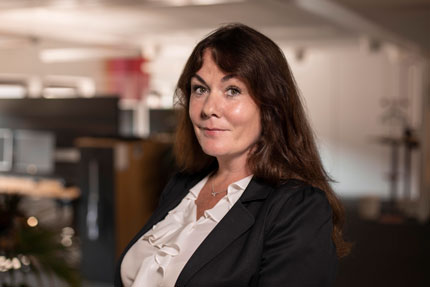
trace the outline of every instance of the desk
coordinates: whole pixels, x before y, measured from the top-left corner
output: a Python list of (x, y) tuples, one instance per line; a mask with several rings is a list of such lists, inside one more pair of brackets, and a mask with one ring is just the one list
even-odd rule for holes
[(31, 178), (27, 177), (5, 176), (0, 176), (0, 194), (21, 195), (25, 196), (44, 197), (59, 199), (70, 200), (76, 199), (80, 196), (80, 192), (79, 188), (75, 187), (64, 187), (58, 180), (48, 179), (42, 179), (38, 180)]

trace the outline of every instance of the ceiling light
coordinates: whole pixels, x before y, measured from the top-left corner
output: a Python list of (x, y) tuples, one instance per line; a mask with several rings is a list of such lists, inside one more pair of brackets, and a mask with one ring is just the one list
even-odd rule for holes
[(41, 51), (39, 55), (41, 61), (45, 63), (64, 62), (69, 62), (87, 60), (101, 59), (108, 58), (133, 57), (139, 56), (139, 51), (137, 50), (118, 49), (100, 48), (64, 48), (62, 49), (46, 49)]
[(166, 6), (186, 6), (209, 5), (224, 4), (231, 3), (244, 2), (247, 0), (148, 0), (145, 2)]

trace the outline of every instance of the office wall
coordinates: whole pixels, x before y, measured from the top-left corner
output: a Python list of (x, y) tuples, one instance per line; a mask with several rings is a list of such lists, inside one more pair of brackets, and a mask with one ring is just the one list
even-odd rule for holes
[[(310, 119), (314, 127), (325, 166), (336, 181), (334, 189), (344, 196), (373, 195), (389, 197), (388, 179), (390, 171), (391, 150), (389, 145), (380, 143), (381, 136), (399, 138), (402, 134), (400, 120), (388, 121), (387, 116), (391, 104), (398, 104), (398, 113), (402, 113), (412, 128), (421, 129), (422, 69), (419, 63), (408, 58), (394, 58), (383, 50), (371, 51), (356, 45), (328, 49), (313, 49), (301, 62), (295, 61), (293, 52), (286, 49), (287, 57), (292, 58), (291, 65), (308, 109)], [(411, 192), (413, 197), (418, 196), (419, 180), (419, 152), (412, 152), (412, 175)], [(402, 197), (404, 169), (402, 169), (403, 151), (399, 150), (399, 177), (398, 194)]]

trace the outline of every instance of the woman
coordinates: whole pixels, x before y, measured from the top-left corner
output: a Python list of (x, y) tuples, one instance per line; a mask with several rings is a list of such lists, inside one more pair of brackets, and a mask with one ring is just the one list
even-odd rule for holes
[(329, 179), (323, 168), (291, 73), (283, 53), (275, 43), (260, 33), (242, 24), (232, 24), (220, 28), (201, 41), (195, 48), (187, 62), (178, 83), (176, 96), (182, 112), (175, 144), (177, 162), (183, 171), (174, 176), (163, 191), (158, 208), (145, 226), (131, 242), (122, 255), (117, 273), (116, 286), (333, 286), (338, 257), (345, 255), (348, 249), (341, 232), (343, 216), (341, 205), (328, 183)]

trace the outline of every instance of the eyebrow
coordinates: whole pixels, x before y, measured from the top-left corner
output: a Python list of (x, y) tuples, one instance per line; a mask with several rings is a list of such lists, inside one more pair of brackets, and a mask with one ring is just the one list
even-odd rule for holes
[(195, 78), (200, 82), (206, 86), (208, 86), (207, 83), (202, 79), (204, 78), (201, 78), (198, 74), (194, 74), (191, 78)]
[[(234, 74), (229, 74), (225, 76), (220, 80), (223, 82), (225, 82), (231, 79), (231, 78), (235, 78), (237, 76)], [(195, 78), (200, 82), (205, 85), (208, 86), (208, 85), (204, 80), (204, 79), (197, 74), (195, 74), (190, 78)]]

